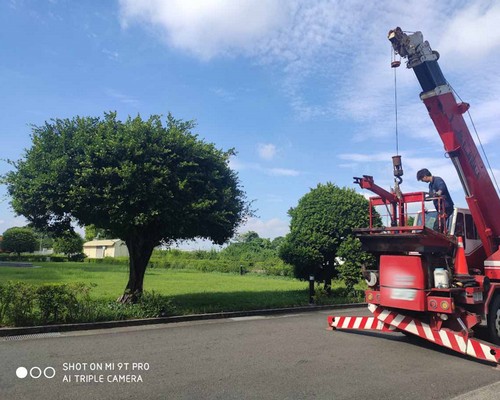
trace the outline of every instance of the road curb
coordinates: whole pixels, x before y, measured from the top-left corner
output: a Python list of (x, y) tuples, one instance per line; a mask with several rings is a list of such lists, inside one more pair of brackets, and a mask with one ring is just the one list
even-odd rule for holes
[(272, 315), (299, 312), (305, 312), (344, 308), (352, 308), (365, 307), (367, 303), (356, 303), (352, 304), (325, 305), (270, 309), (242, 311), (213, 313), (205, 314), (196, 314), (190, 315), (128, 320), (118, 321), (109, 321), (89, 323), (66, 324), (25, 327), (0, 328), (0, 337), (19, 336), (46, 333), (76, 331), (86, 330), (105, 329), (136, 326), (160, 324), (165, 324), (192, 321), (231, 318), (261, 315)]

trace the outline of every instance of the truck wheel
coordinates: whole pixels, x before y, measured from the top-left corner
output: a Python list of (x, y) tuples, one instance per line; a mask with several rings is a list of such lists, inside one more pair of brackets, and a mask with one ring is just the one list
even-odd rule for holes
[(491, 341), (496, 344), (500, 344), (500, 293), (497, 292), (495, 295), (491, 304), (488, 316), (488, 328)]

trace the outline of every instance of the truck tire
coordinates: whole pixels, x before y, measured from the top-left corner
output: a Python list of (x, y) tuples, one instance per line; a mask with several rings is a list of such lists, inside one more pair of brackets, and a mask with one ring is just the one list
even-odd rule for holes
[(496, 344), (500, 344), (500, 292), (496, 292), (490, 305), (488, 317), (488, 329), (491, 342)]

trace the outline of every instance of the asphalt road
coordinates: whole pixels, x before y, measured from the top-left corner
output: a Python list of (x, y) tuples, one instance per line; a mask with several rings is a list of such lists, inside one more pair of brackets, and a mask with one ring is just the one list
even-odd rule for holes
[(500, 368), (490, 364), (479, 362), (427, 343), (413, 340), (397, 333), (358, 333), (326, 330), (327, 314), (346, 315), (364, 315), (367, 311), (350, 309), (275, 316), (238, 318), (107, 330), (41, 335), (30, 337), (0, 338), (0, 400), (35, 399), (260, 399), (441, 399), (468, 399), (479, 400), (500, 398)]

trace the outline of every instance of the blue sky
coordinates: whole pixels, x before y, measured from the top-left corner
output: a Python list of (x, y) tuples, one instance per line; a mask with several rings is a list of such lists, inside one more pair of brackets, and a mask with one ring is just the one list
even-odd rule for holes
[[(419, 30), (441, 56), (440, 63), (446, 78), (465, 101), (471, 103), (471, 113), (496, 176), (500, 170), (498, 118), (500, 101), (500, 3), (492, 1), (402, 1), (210, 0), (123, 0), (119, 1), (7, 0), (0, 3), (1, 56), (0, 61), (1, 159), (19, 159), (30, 144), (30, 124), (39, 125), (52, 118), (102, 115), (104, 111), (117, 110), (119, 117), (171, 113), (177, 118), (197, 121), (196, 134), (223, 149), (234, 147), (239, 154), (231, 161), (250, 200), (254, 200), (257, 215), (241, 231), (255, 230), (264, 238), (287, 234), (289, 221), (287, 213), (309, 189), (327, 181), (353, 188), (352, 176), (373, 175), (377, 183), (386, 188), (393, 184), (391, 156), (396, 154), (394, 99), (394, 70), (390, 69), (391, 51), (387, 30), (400, 26), (407, 31)], [(466, 205), (458, 179), (419, 97), (420, 88), (413, 72), (401, 67), (397, 72), (399, 150), (403, 157), (404, 191), (426, 190), (426, 185), (415, 181), (416, 170), (425, 167), (446, 180), (457, 205)], [(25, 220), (13, 214), (4, 187), (0, 188), (0, 233), (13, 226), (25, 225)], [(1, 160), (0, 174), (11, 167)]]

